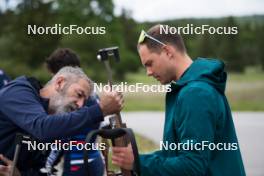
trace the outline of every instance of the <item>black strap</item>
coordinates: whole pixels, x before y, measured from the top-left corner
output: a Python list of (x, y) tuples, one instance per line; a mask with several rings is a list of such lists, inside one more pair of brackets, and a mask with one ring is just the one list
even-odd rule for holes
[[(113, 140), (117, 138), (122, 136), (127, 135), (128, 138), (131, 144), (134, 157), (134, 167), (132, 173), (134, 175), (140, 176), (140, 164), (138, 150), (136, 143), (135, 137), (133, 132), (132, 129), (128, 128), (117, 128), (115, 129), (104, 129), (94, 130), (88, 133), (88, 134), (85, 140), (85, 143), (90, 143), (91, 139), (95, 136), (98, 135), (104, 138)], [(85, 150), (84, 148), (84, 156), (83, 156), (85, 168), (88, 176), (90, 175), (89, 170), (89, 165), (88, 161), (89, 157), (88, 154), (88, 150)], [(119, 175), (118, 173), (117, 175)]]

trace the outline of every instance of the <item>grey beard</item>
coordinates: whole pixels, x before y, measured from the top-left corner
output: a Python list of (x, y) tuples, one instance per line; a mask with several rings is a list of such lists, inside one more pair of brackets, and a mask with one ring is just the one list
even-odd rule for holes
[(56, 114), (61, 114), (69, 112), (71, 112), (78, 109), (77, 105), (76, 105), (73, 103), (65, 103), (67, 102), (66, 99), (67, 99), (63, 94), (59, 94), (55, 96), (50, 99), (50, 107), (52, 111)]
[(58, 106), (56, 110), (55, 111), (56, 114), (59, 114), (71, 112), (77, 110), (77, 106), (73, 103), (69, 103), (71, 104), (63, 105)]

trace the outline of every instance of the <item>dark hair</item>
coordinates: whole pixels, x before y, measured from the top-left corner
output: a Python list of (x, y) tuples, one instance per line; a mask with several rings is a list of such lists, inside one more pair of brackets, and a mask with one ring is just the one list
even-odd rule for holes
[(47, 67), (51, 73), (55, 74), (63, 67), (68, 66), (77, 67), (75, 66), (80, 67), (80, 60), (76, 53), (70, 49), (68, 48), (61, 48), (57, 49), (45, 60)]
[[(181, 52), (183, 53), (187, 51), (186, 50), (184, 42), (180, 34), (173, 34), (169, 32), (167, 33), (161, 32), (161, 26), (166, 26), (164, 25), (159, 24), (150, 28), (147, 32), (147, 34), (156, 39), (160, 41), (165, 44), (170, 44), (172, 45)], [(144, 41), (137, 46), (143, 45), (145, 44), (149, 50), (153, 52), (160, 53), (161, 49), (161, 44), (158, 43), (147, 37), (145, 37)], [(166, 27), (170, 28), (169, 26)]]

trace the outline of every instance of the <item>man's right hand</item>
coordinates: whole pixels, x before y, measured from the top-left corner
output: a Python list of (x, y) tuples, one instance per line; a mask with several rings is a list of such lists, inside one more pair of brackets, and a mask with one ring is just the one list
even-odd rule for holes
[[(12, 161), (5, 157), (1, 154), (0, 155), (0, 160), (4, 162), (6, 165), (7, 166), (3, 165), (0, 165), (0, 176), (10, 176), (11, 174), (12, 167), (13, 163)], [(15, 168), (15, 172), (14, 175), (17, 176), (21, 176), (20, 173), (17, 168)]]
[(104, 92), (102, 93), (100, 98), (100, 102), (99, 104), (104, 116), (120, 112), (123, 107), (124, 103), (124, 101), (122, 93), (113, 91), (111, 92)]

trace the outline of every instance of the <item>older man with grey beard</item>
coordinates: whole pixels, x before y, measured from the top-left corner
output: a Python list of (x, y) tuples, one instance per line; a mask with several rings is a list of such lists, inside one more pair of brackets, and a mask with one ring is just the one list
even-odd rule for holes
[[(103, 120), (104, 116), (118, 112), (123, 108), (123, 98), (121, 94), (116, 92), (105, 92), (102, 94), (100, 103), (90, 107), (83, 107), (84, 102), (88, 97), (91, 91), (91, 81), (83, 72), (80, 68), (63, 67), (42, 89), (36, 80), (22, 76), (12, 81), (0, 91), (0, 153), (5, 155), (9, 159), (13, 158), (15, 146), (15, 136), (17, 132), (28, 134), (42, 141), (51, 141), (55, 139), (60, 139), (75, 135), (81, 130)], [(44, 161), (35, 151), (29, 151), (25, 148), (22, 148), (17, 166), (21, 173), (21, 175), (39, 175), (39, 168), (43, 167)], [(73, 111), (68, 113), (55, 114), (56, 112)], [(38, 162), (32, 162), (33, 160)]]

